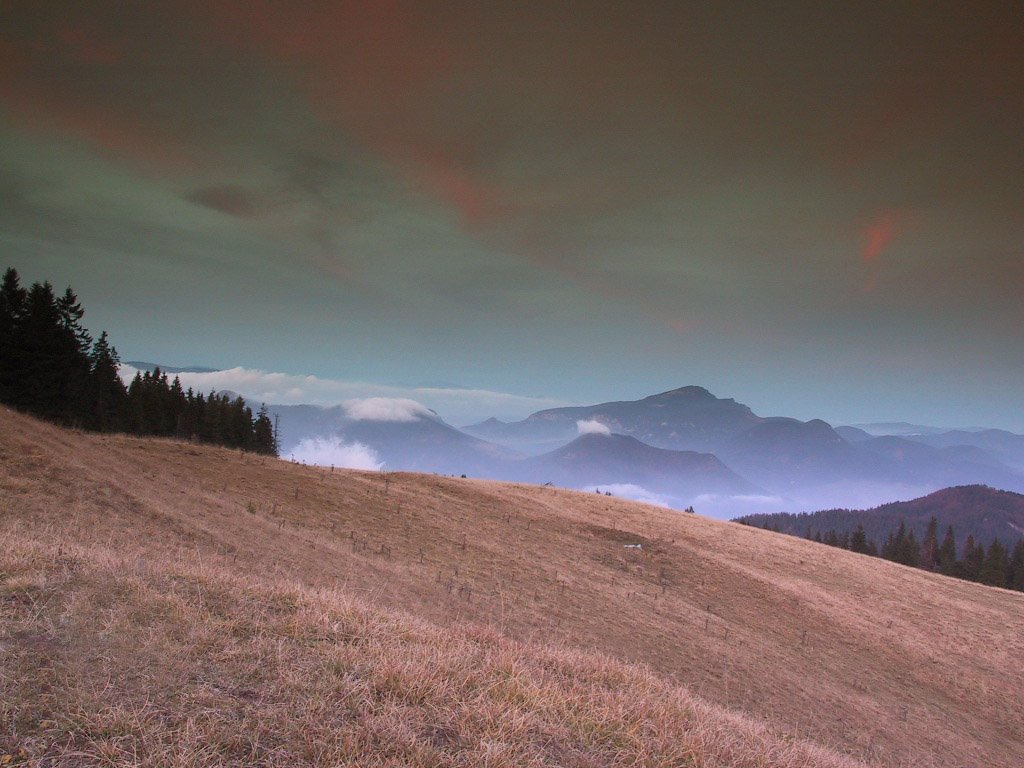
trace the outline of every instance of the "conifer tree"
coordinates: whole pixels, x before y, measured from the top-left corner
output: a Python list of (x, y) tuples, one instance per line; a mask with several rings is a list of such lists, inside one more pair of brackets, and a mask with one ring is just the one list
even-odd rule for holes
[(265, 404), (263, 404), (259, 410), (253, 427), (254, 433), (254, 449), (256, 453), (278, 456), (278, 445), (274, 427)]
[(938, 551), (938, 566), (941, 573), (948, 576), (958, 576), (960, 571), (959, 564), (957, 558), (957, 550), (954, 532), (951, 524), (947, 529), (942, 543)]
[(1007, 551), (997, 537), (990, 544), (979, 572), (978, 581), (993, 586), (1003, 587), (1007, 586), (1007, 578), (1009, 566)]
[(907, 532), (905, 523), (901, 521), (895, 534), (890, 533), (882, 550), (882, 557), (896, 562), (900, 562), (906, 564), (907, 552)]
[(183, 428), (187, 403), (184, 391), (179, 377), (175, 376), (169, 387), (167, 401), (167, 409), (168, 413), (167, 426), (169, 430), (169, 434), (180, 438), (185, 436)]
[(868, 543), (866, 533), (862, 523), (858, 523), (856, 528), (850, 538), (850, 551), (867, 555), (868, 549)]
[(963, 556), (961, 562), (961, 566), (962, 578), (973, 581), (978, 581), (985, 558), (985, 552), (984, 547), (980, 545), (976, 545), (973, 535), (968, 535), (964, 548)]
[(1009, 560), (1007, 579), (1007, 588), (1020, 591), (1024, 591), (1024, 538), (1019, 538), (1014, 548)]
[(5, 271), (0, 288), (0, 402), (14, 404), (13, 400), (14, 392), (20, 389), (19, 381), (23, 373), (23, 352), (20, 347), (19, 326), (23, 319), (27, 303), (27, 292), (21, 287), (18, 273), (11, 267)]
[(936, 517), (932, 516), (927, 527), (924, 539), (921, 544), (920, 551), (920, 567), (926, 570), (933, 571), (937, 569), (938, 565), (938, 552), (939, 546), (937, 538), (937, 527), (938, 525)]
[(881, 547), (880, 556), (884, 559), (891, 560), (895, 560), (896, 546), (895, 535), (896, 534), (890, 531)]
[(60, 318), (61, 327), (68, 335), (69, 341), (73, 341), (75, 348), (83, 354), (87, 354), (92, 344), (92, 338), (81, 322), (85, 312), (72, 288), (68, 286), (62, 296), (56, 300), (57, 311)]
[(91, 366), (89, 356), (93, 339), (81, 322), (85, 312), (72, 288), (68, 286), (62, 296), (56, 299), (55, 304), (60, 325), (61, 352), (58, 363), (62, 372), (61, 403), (60, 418), (66, 423), (84, 426), (87, 419), (90, 403), (90, 376)]
[(920, 551), (920, 546), (917, 541), (913, 530), (911, 529), (905, 538), (903, 546), (900, 552), (899, 562), (912, 567), (919, 567), (921, 558)]
[(12, 394), (12, 404), (17, 408), (29, 411), (45, 418), (56, 418), (62, 415), (63, 405), (61, 398), (67, 365), (63, 358), (67, 351), (67, 345), (62, 337), (61, 324), (51, 283), (34, 283), (29, 289), (22, 318), (18, 325), (15, 343), (21, 358), (16, 362), (22, 373)]
[(126, 427), (128, 396), (125, 388), (118, 375), (119, 359), (116, 349), (110, 345), (106, 331), (103, 331), (94, 344), (90, 356), (90, 411), (87, 416), (86, 423), (90, 428), (103, 432), (118, 431)]

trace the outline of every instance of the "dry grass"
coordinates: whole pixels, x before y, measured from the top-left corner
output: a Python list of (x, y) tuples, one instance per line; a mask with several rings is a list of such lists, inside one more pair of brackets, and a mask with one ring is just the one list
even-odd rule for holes
[[(459, 479), (322, 470), (174, 442), (74, 434), (4, 411), (0, 416), (1, 646), (0, 748), (85, 751), (97, 763), (108, 749), (115, 764), (237, 764), (666, 765), (841, 765), (843, 752), (875, 764), (898, 766), (1024, 766), (1024, 720), (1017, 697), (1024, 688), (1024, 595), (959, 582), (765, 532), (588, 494)], [(741, 712), (788, 736), (774, 735), (722, 707)], [(835, 752), (814, 751), (801, 738)]]
[(139, 569), (114, 553), (0, 541), (4, 623), (0, 748), (38, 765), (198, 766), (202, 765), (515, 766), (697, 766), (854, 768), (855, 763), (814, 746), (782, 738), (740, 716), (709, 706), (644, 670), (598, 654), (510, 641), (493, 630), (470, 625), (438, 626), (373, 605), (335, 589), (313, 589), (279, 579), (244, 577), (221, 566), (155, 558)]

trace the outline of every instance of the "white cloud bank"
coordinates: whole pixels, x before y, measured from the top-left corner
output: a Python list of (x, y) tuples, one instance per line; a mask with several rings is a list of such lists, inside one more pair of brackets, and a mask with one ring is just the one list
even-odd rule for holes
[(749, 494), (730, 495), (722, 494), (700, 494), (691, 501), (695, 511), (703, 515), (720, 519), (730, 519), (749, 514), (784, 511), (788, 502), (782, 497), (771, 495)]
[(354, 399), (342, 403), (348, 418), (357, 421), (406, 422), (416, 421), (421, 418), (434, 418), (435, 414), (429, 409), (417, 401), (406, 398), (392, 398), (374, 397), (376, 398)]
[(347, 445), (339, 436), (324, 438), (308, 438), (301, 441), (290, 453), (288, 458), (298, 462), (315, 465), (375, 471), (383, 468), (383, 463), (373, 449), (361, 443), (355, 442)]
[[(463, 425), (477, 422), (493, 416), (503, 420), (518, 420), (538, 410), (565, 406), (573, 403), (552, 398), (525, 396), (488, 390), (435, 387), (402, 387), (298, 375), (237, 367), (218, 371), (177, 374), (186, 389), (190, 387), (199, 392), (228, 390), (242, 394), (255, 408), (261, 403), (277, 405), (295, 405), (304, 404), (324, 406), (347, 405), (348, 401), (382, 398), (411, 400), (438, 413), (449, 423)], [(125, 383), (130, 382), (138, 369), (123, 363), (119, 372)]]
[(591, 491), (610, 492), (613, 496), (661, 507), (669, 508), (673, 506), (671, 497), (651, 492), (638, 485), (625, 483), (616, 483), (607, 485), (589, 486), (583, 490)]
[(610, 428), (597, 420), (592, 419), (590, 420), (578, 420), (576, 423), (579, 435), (593, 434), (606, 435), (612, 434)]

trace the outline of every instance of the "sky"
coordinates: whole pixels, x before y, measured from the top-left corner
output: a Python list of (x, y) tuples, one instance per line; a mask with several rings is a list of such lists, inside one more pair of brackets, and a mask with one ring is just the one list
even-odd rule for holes
[(425, 387), (509, 395), (494, 415), (521, 417), (540, 404), (631, 399), (692, 383), (746, 403), (758, 413), (844, 423), (899, 420), (950, 426), (988, 425), (1024, 431), (1024, 300), (1024, 18), (1017, 3), (415, 2), (154, 0), (144, 3), (7, 0), (0, 7), (0, 266), (78, 290), (91, 330), (107, 329), (124, 359), (262, 372), (410, 391)]

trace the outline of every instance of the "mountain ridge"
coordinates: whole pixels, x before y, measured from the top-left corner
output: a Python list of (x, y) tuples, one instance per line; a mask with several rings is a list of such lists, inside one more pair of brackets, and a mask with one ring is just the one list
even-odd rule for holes
[(769, 525), (785, 533), (802, 536), (808, 531), (824, 534), (833, 529), (837, 534), (852, 533), (858, 524), (863, 525), (869, 537), (879, 543), (902, 522), (921, 542), (931, 517), (937, 518), (940, 537), (950, 525), (954, 528), (958, 546), (962, 547), (969, 534), (986, 545), (996, 538), (1009, 547), (1024, 534), (1024, 495), (976, 484), (946, 488), (915, 499), (892, 502), (868, 509), (833, 509), (795, 515), (786, 513), (748, 515), (736, 520), (760, 527)]

